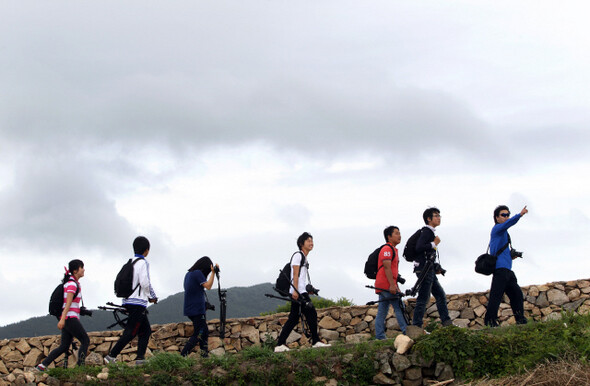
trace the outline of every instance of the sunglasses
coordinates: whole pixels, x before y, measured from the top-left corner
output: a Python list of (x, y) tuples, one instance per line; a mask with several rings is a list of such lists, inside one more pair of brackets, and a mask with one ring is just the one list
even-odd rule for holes
[(510, 213), (504, 213), (500, 214), (501, 217), (508, 218), (510, 215)]

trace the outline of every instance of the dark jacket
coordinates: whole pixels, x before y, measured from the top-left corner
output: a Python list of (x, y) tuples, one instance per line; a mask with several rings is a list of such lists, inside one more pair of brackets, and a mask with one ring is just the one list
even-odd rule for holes
[(424, 267), (426, 260), (426, 256), (435, 251), (432, 247), (432, 243), (435, 239), (435, 235), (431, 228), (424, 226), (420, 235), (417, 241), (416, 246), (416, 251), (419, 253), (415, 259), (414, 267), (414, 271), (421, 271)]

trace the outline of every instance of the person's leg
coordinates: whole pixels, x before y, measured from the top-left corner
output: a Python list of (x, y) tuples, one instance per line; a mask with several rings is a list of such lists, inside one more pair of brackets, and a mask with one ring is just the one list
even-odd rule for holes
[(46, 368), (48, 366), (58, 357), (62, 354), (67, 352), (72, 342), (73, 336), (68, 329), (64, 327), (61, 332), (61, 340), (60, 344), (57, 348), (50, 352), (48, 356), (41, 362), (41, 365)]
[(306, 306), (302, 306), (302, 312), (306, 320), (311, 334), (312, 344), (314, 344), (320, 341), (318, 333), (317, 311), (316, 310), (307, 294), (301, 295), (305, 298), (306, 302)]
[[(413, 316), (412, 324), (419, 327), (423, 327), (423, 319), (427, 304), (430, 298), (431, 294), (431, 289), (434, 278), (434, 272), (431, 268), (425, 275), (423, 282), (419, 289)], [(416, 276), (420, 277), (421, 272), (416, 272)]]
[(206, 314), (201, 315), (200, 324), (200, 329), (201, 333), (200, 342), (201, 356), (204, 357), (208, 357), (208, 330), (206, 318)]
[(123, 349), (138, 333), (141, 324), (143, 319), (142, 317), (145, 310), (145, 308), (141, 306), (129, 305), (124, 306), (128, 311), (128, 318), (127, 323), (122, 334), (120, 338), (112, 349), (108, 355), (109, 357), (116, 358)]
[(510, 274), (508, 282), (506, 286), (506, 294), (510, 300), (510, 304), (516, 320), (517, 324), (526, 324), (527, 321), (524, 315), (524, 299), (522, 291), (518, 284), (517, 279), (514, 272), (510, 271)]
[(507, 275), (510, 271), (504, 268), (500, 268), (495, 270), (492, 280), (488, 303), (484, 320), (485, 325), (492, 327), (498, 326), (497, 317), (498, 309), (505, 291), (507, 280)]
[(403, 300), (400, 298), (392, 301), (391, 303), (393, 307), (399, 327), (403, 334), (405, 334), (407, 325), (404, 313), (401, 304), (400, 304)]
[(291, 302), (291, 308), (289, 316), (287, 321), (283, 327), (279, 336), (277, 344), (278, 346), (285, 345), (287, 339), (292, 330), (296, 326), (299, 321), (300, 308), (300, 304), (297, 302)]
[(150, 324), (147, 313), (147, 310), (144, 310), (138, 332), (138, 338), (137, 355), (136, 360), (141, 360), (145, 359), (145, 355), (151, 334), (152, 333)]
[(375, 338), (379, 340), (386, 339), (385, 330), (385, 322), (387, 314), (389, 309), (390, 303), (389, 299), (388, 292), (383, 291), (378, 294), (379, 297), (378, 310), (375, 320)]
[(193, 325), (193, 333), (186, 344), (181, 352), (181, 356), (186, 356), (190, 354), (199, 341), (199, 335), (200, 333), (198, 319), (198, 315), (194, 315), (196, 316), (189, 316), (188, 318), (192, 321)]
[(79, 319), (75, 318), (67, 318), (66, 321), (65, 326), (68, 330), (71, 335), (79, 340), (81, 344), (78, 353), (78, 357), (77, 366), (84, 366), (87, 354), (90, 341), (88, 336), (86, 332)]
[(450, 325), (451, 321), (448, 312), (446, 295), (435, 273), (431, 288), (432, 294), (435, 297), (437, 309), (439, 314), (439, 318), (441, 319), (441, 324), (444, 326)]

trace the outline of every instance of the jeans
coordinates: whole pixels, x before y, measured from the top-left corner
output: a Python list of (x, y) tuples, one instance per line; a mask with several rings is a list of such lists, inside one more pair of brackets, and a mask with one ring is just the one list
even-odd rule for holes
[(389, 305), (393, 306), (396, 318), (402, 332), (405, 334), (407, 324), (400, 303), (401, 299), (397, 296), (383, 290), (379, 295), (378, 311), (376, 316), (375, 327), (376, 339), (383, 340), (381, 339), (386, 339), (385, 330), (385, 322), (387, 314), (389, 310)]
[[(446, 295), (436, 276), (434, 271), (431, 267), (425, 276), (419, 290), (413, 317), (412, 324), (421, 327), (423, 326), (423, 319), (427, 304), (430, 298), (431, 294), (435, 297), (437, 309), (443, 326), (450, 322), (450, 320), (446, 300)], [(416, 274), (419, 278), (422, 271), (417, 271)]]
[(120, 338), (110, 352), (109, 356), (116, 358), (123, 349), (134, 337), (138, 335), (137, 360), (141, 360), (145, 359), (145, 354), (151, 333), (151, 327), (147, 315), (147, 311), (145, 307), (137, 305), (125, 305), (124, 307), (128, 310), (129, 314), (127, 324)]
[(291, 332), (299, 322), (300, 316), (302, 312), (310, 330), (312, 339), (312, 345), (320, 341), (317, 329), (317, 313), (307, 293), (302, 293), (299, 299), (301, 300), (305, 300), (308, 306), (303, 307), (298, 301), (291, 302), (291, 310), (287, 321), (283, 327), (279, 336), (277, 346), (284, 345)]
[(50, 352), (48, 356), (42, 361), (42, 365), (46, 367), (62, 354), (67, 352), (71, 344), (74, 337), (80, 341), (81, 345), (78, 354), (78, 359), (77, 363), (80, 367), (84, 365), (90, 341), (88, 336), (79, 319), (75, 318), (67, 318), (61, 333), (61, 339), (60, 346)]
[(208, 356), (208, 330), (205, 313), (199, 315), (189, 316), (189, 319), (193, 322), (194, 332), (181, 352), (181, 356), (187, 356), (193, 349), (198, 343), (200, 347), (201, 351), (201, 356)]
[(498, 309), (503, 297), (504, 293), (508, 296), (513, 313), (518, 324), (526, 324), (527, 320), (524, 316), (523, 295), (522, 291), (518, 284), (514, 272), (506, 268), (501, 268), (494, 270), (488, 303), (484, 320), (485, 324), (492, 327), (498, 326), (497, 317)]

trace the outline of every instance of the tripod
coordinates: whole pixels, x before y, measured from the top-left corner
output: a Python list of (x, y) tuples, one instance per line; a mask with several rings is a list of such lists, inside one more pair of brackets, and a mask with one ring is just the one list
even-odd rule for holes
[[(409, 314), (402, 299), (402, 297), (405, 295), (400, 292), (400, 293), (394, 295), (393, 294), (391, 298), (387, 299), (372, 301), (367, 302), (366, 305), (374, 305), (382, 302), (389, 301), (392, 299), (398, 301), (399, 303), (400, 308), (404, 317), (406, 324), (410, 324), (409, 319)], [(368, 285), (364, 286), (370, 289), (374, 289), (382, 291), (389, 293), (389, 290)]]

